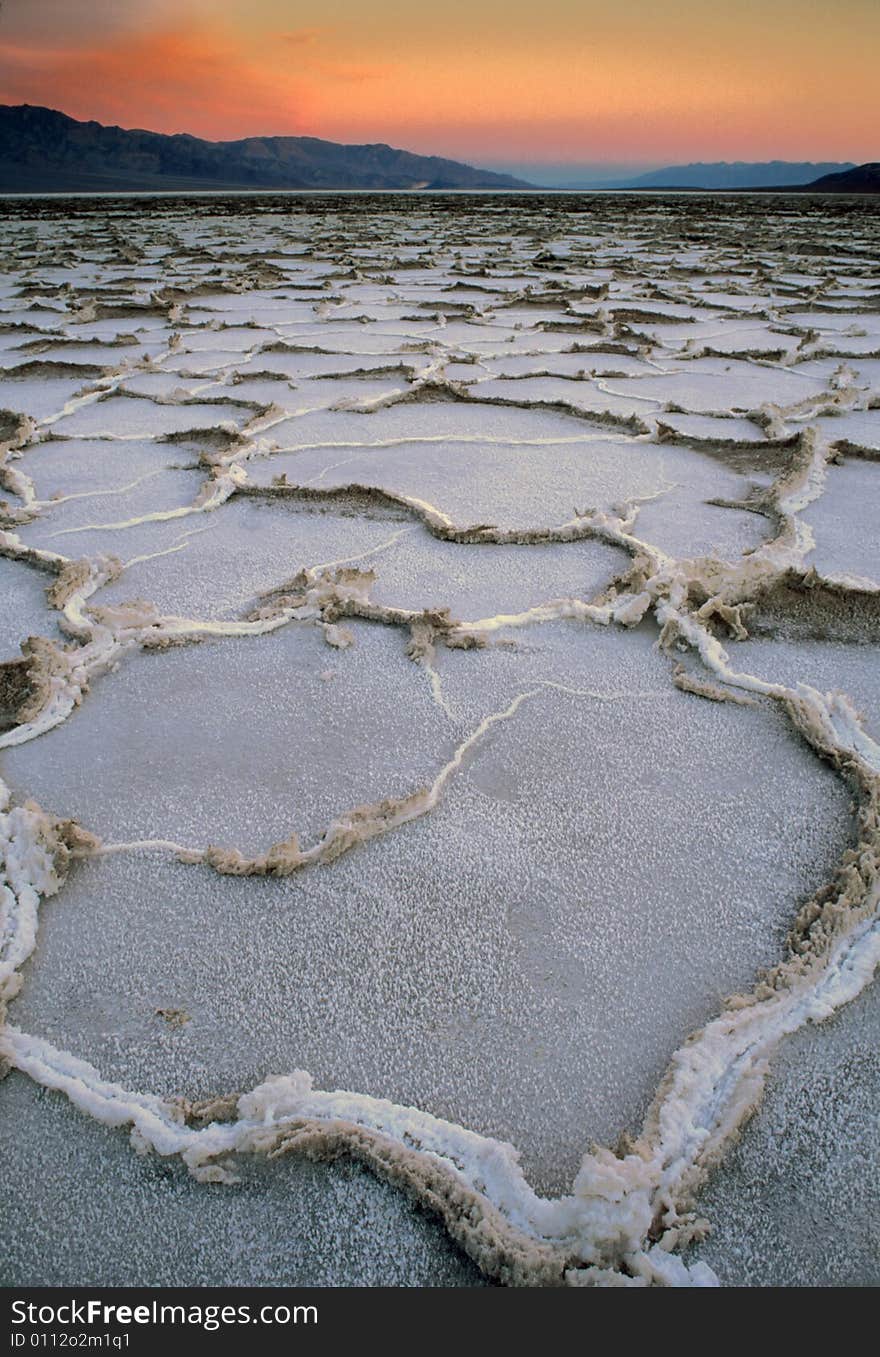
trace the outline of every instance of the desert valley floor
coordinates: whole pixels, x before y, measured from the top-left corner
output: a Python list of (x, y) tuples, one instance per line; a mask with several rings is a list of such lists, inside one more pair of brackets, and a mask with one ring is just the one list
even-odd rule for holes
[(413, 194), (14, 202), (0, 209), (0, 938), (3, 1284), (628, 1285), (878, 1284), (878, 994), (869, 984), (880, 953), (880, 218), (870, 199)]

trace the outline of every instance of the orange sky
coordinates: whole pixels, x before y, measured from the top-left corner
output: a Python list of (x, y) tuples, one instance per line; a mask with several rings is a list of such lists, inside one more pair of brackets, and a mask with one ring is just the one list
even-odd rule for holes
[(730, 0), (723, 6), (707, 0), (617, 0), (611, 5), (584, 0), (447, 0), (420, 8), (413, 0), (329, 0), (320, 4), (283, 0), (6, 0), (0, 13), (0, 102), (47, 104), (77, 117), (225, 139), (255, 134), (307, 134), (345, 141), (380, 141), (475, 162), (515, 161), (671, 163), (699, 159), (867, 160), (880, 158), (877, 55), (880, 50), (880, 0)]

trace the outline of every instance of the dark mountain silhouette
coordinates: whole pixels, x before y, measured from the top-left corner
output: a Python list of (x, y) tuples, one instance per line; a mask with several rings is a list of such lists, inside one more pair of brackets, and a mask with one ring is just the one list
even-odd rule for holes
[(856, 193), (880, 193), (880, 163), (873, 162), (861, 165), (840, 173), (828, 174), (805, 186), (805, 190), (813, 192)]
[(41, 107), (0, 105), (0, 192), (12, 193), (250, 189), (495, 189), (532, 187), (523, 181), (437, 157), (420, 156), (382, 144), (346, 145), (308, 137), (253, 137), (231, 142), (210, 142), (186, 134), (168, 135), (74, 120), (63, 113)]

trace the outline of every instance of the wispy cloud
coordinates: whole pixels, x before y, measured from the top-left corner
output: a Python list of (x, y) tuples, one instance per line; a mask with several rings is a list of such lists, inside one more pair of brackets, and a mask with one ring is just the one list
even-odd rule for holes
[(277, 36), (280, 40), (290, 45), (299, 46), (304, 46), (313, 44), (322, 36), (322, 30), (319, 28), (306, 28), (298, 30), (278, 33)]
[(152, 33), (121, 35), (106, 42), (76, 47), (66, 51), (0, 46), (0, 101), (43, 103), (80, 118), (122, 123), (163, 131), (188, 131), (205, 136), (311, 132), (311, 98), (307, 84), (281, 62), (269, 72), (265, 60), (244, 52), (232, 36), (200, 28), (183, 28)]
[(391, 64), (376, 65), (327, 61), (309, 63), (309, 69), (327, 79), (348, 83), (359, 83), (390, 78), (398, 68)]

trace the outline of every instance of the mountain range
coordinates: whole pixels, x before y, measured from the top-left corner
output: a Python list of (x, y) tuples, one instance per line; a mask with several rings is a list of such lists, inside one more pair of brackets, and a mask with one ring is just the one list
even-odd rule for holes
[[(880, 192), (880, 164), (870, 163), (858, 166), (852, 164), (828, 166), (819, 164), (798, 165), (787, 162), (768, 162), (755, 165), (696, 165), (669, 168), (628, 182), (604, 186), (622, 190), (653, 191), (697, 191), (839, 193), (859, 194)], [(712, 171), (737, 171), (727, 176)]]
[[(537, 187), (526, 180), (437, 157), (418, 155), (383, 144), (347, 145), (310, 137), (252, 137), (234, 141), (212, 142), (186, 134), (168, 135), (76, 120), (59, 111), (28, 105), (0, 105), (0, 193), (62, 193), (327, 189), (398, 190), (528, 190)], [(585, 183), (577, 187), (646, 191), (672, 189), (747, 191), (776, 190), (852, 193), (880, 192), (880, 167), (876, 164), (771, 162), (754, 164), (739, 162), (673, 166), (626, 180)]]
[(787, 162), (775, 160), (761, 163), (733, 162), (697, 163), (670, 167), (648, 173), (614, 186), (639, 189), (660, 188), (686, 188), (732, 190), (742, 189), (799, 187), (831, 174), (849, 171), (856, 168), (852, 162), (838, 163)]
[(382, 144), (348, 146), (311, 137), (254, 137), (228, 142), (212, 142), (184, 134), (168, 135), (74, 120), (61, 112), (41, 107), (0, 105), (0, 192), (13, 193), (268, 189), (511, 189), (532, 187), (523, 181), (442, 158), (417, 155)]

